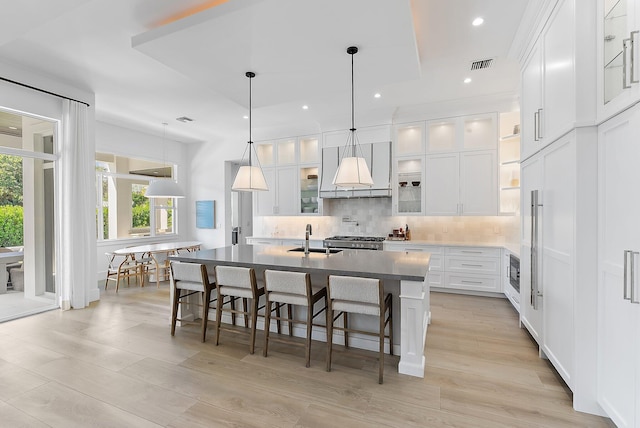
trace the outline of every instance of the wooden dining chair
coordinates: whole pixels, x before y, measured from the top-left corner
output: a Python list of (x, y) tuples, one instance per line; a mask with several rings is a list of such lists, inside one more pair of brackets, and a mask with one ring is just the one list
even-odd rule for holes
[(116, 292), (118, 292), (120, 281), (126, 279), (129, 286), (131, 277), (135, 278), (141, 286), (144, 284), (142, 274), (142, 268), (135, 258), (135, 254), (131, 253), (124, 255), (111, 252), (106, 252), (105, 255), (107, 256), (108, 262), (107, 274), (105, 284), (105, 290), (107, 290), (109, 281), (116, 281)]

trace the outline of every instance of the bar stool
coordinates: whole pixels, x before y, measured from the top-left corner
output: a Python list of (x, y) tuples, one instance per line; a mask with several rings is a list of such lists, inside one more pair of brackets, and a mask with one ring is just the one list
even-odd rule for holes
[[(201, 317), (202, 335), (202, 342), (205, 342), (209, 310), (211, 307), (211, 303), (218, 299), (211, 299), (212, 290), (216, 287), (215, 277), (208, 274), (206, 266), (203, 264), (171, 261), (170, 266), (170, 280), (174, 291), (172, 306), (171, 336), (175, 335), (176, 322), (191, 323), (193, 322), (177, 318), (178, 309), (180, 304), (185, 304), (190, 302), (185, 301), (188, 297), (200, 292), (202, 298), (202, 313)], [(187, 294), (182, 294), (183, 289)]]
[[(232, 316), (232, 322), (235, 326), (235, 314), (243, 314), (245, 321), (245, 327), (248, 327), (248, 318), (251, 319), (249, 350), (250, 354), (254, 354), (255, 343), (256, 327), (258, 312), (258, 305), (259, 297), (265, 293), (264, 287), (258, 287), (254, 268), (227, 266), (216, 266), (215, 270), (217, 279), (218, 309), (216, 312), (216, 345), (219, 345), (220, 330), (223, 330), (238, 333), (237, 329), (222, 327), (221, 318), (223, 312), (230, 312)], [(239, 298), (243, 298), (243, 310), (236, 310), (234, 303)], [(226, 303), (231, 303), (231, 308), (224, 308), (224, 296), (230, 297)], [(251, 308), (247, 310), (247, 298), (252, 300)]]
[[(266, 303), (265, 318), (265, 336), (263, 354), (267, 358), (268, 346), (270, 340), (305, 346), (306, 367), (310, 367), (310, 357), (312, 326), (313, 319), (326, 309), (326, 287), (312, 287), (309, 273), (268, 270), (264, 270)], [(270, 337), (270, 319), (281, 321), (287, 321), (289, 330), (289, 336), (292, 336), (292, 324), (306, 324), (306, 339), (305, 344), (284, 340), (280, 338)], [(305, 307), (307, 311), (306, 321), (294, 319), (292, 309), (293, 305)], [(318, 313), (313, 313), (315, 303), (323, 298), (325, 298), (325, 305)], [(287, 304), (287, 317), (281, 317), (278, 312), (280, 308)], [(272, 316), (272, 303), (276, 303), (276, 316)]]
[[(327, 299), (328, 303), (327, 322), (327, 371), (331, 371), (331, 365), (333, 334), (333, 329), (344, 331), (345, 347), (348, 348), (348, 332), (379, 336), (379, 383), (383, 384), (384, 350), (384, 338), (389, 337), (390, 355), (393, 355), (392, 294), (384, 295), (382, 281), (378, 279), (330, 275), (328, 280)], [(375, 316), (379, 318), (379, 328), (377, 332), (363, 331), (348, 328), (347, 313), (351, 313)], [(334, 322), (340, 315), (344, 315), (344, 327), (335, 327)], [(389, 335), (385, 336), (385, 327), (389, 323)], [(338, 315), (334, 317), (334, 311), (339, 311)], [(384, 317), (388, 311), (388, 317)]]

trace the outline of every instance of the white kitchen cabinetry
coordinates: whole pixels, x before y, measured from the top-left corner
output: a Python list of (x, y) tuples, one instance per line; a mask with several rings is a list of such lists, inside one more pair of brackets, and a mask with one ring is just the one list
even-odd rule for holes
[(427, 252), (431, 253), (431, 257), (429, 273), (429, 283), (431, 288), (443, 291), (452, 291), (456, 290), (473, 293), (480, 292), (498, 293), (502, 292), (501, 273), (501, 249), (475, 246), (439, 246), (407, 242), (386, 241), (384, 245), (384, 251)]
[(419, 155), (423, 155), (425, 151), (425, 122), (417, 122), (413, 123), (394, 125), (394, 144), (394, 155), (398, 157), (412, 156)]
[(394, 215), (424, 215), (424, 156), (416, 156), (414, 157), (396, 157), (395, 163), (393, 184), (394, 188), (394, 193), (393, 195), (395, 203), (393, 205)]
[(255, 214), (259, 216), (284, 215), (296, 215), (298, 212), (298, 168), (294, 166), (292, 167), (262, 168), (269, 190), (267, 191), (255, 192)]
[[(590, 96), (587, 91), (577, 94), (576, 87), (587, 82), (582, 80), (582, 76), (577, 74), (575, 61), (577, 46), (581, 33), (576, 32), (576, 0), (560, 0), (556, 5), (540, 36), (533, 47), (523, 68), (522, 91), (522, 128), (523, 134), (521, 154), (523, 161), (573, 128), (577, 119), (577, 96), (584, 97), (586, 101)], [(579, 3), (580, 11), (589, 7)]]
[(430, 154), (426, 156), (425, 184), (425, 210), (428, 215), (450, 216), (463, 215), (496, 215), (498, 210), (497, 191), (497, 175), (496, 150), (482, 150), (484, 151), (437, 154)]
[(640, 423), (640, 316), (640, 289), (638, 285), (640, 273), (640, 229), (637, 224), (640, 213), (640, 199), (634, 190), (640, 182), (640, 171), (638, 164), (640, 149), (637, 138), (640, 133), (640, 111), (637, 107), (610, 120), (599, 127), (599, 187), (598, 212), (599, 234), (598, 257), (598, 402), (619, 428), (639, 427)]
[[(576, 129), (558, 140), (524, 163), (522, 169), (521, 282), (521, 320), (569, 387), (576, 393), (575, 372), (579, 365), (583, 376), (589, 376), (594, 368), (584, 368), (590, 356), (581, 355), (585, 348), (595, 349), (594, 343), (589, 343), (589, 339), (575, 340), (595, 327), (594, 311), (595, 301), (592, 294), (595, 289), (594, 279), (595, 247), (595, 165), (597, 157), (595, 151), (595, 133), (593, 128)], [(576, 397), (590, 392), (579, 389)]]
[(307, 136), (303, 137), (261, 142), (255, 144), (257, 154), (265, 176), (269, 190), (264, 192), (254, 192), (254, 215), (259, 216), (268, 216), (281, 215), (285, 216), (302, 215), (312, 215), (321, 213), (322, 204), (318, 197), (317, 180), (309, 177), (314, 175), (319, 176), (320, 149), (318, 136)]
[(504, 113), (500, 114), (499, 165), (499, 215), (510, 215), (519, 214), (520, 210), (520, 111)]
[(597, 13), (598, 31), (598, 120), (603, 121), (622, 111), (626, 108), (640, 101), (640, 59), (638, 55), (640, 51), (640, 3), (636, 0), (599, 0)]
[(495, 149), (497, 142), (497, 115), (493, 112), (474, 115), (433, 120), (426, 123), (427, 139), (426, 143), (427, 153), (433, 153), (472, 150)]

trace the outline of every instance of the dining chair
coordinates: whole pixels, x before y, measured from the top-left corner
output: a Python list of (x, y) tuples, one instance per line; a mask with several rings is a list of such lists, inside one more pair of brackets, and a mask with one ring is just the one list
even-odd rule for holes
[(193, 304), (187, 299), (195, 294), (200, 294), (203, 302), (199, 305), (202, 309), (201, 320), (201, 340), (205, 343), (208, 323), (209, 310), (217, 307), (212, 307), (210, 303), (217, 302), (217, 297), (211, 298), (212, 292), (216, 285), (215, 275), (209, 274), (205, 265), (198, 263), (191, 263), (175, 261), (170, 261), (170, 280), (173, 291), (171, 327), (171, 336), (175, 336), (175, 329), (177, 320), (184, 324), (191, 323), (195, 323), (178, 317), (178, 311), (181, 304)]
[[(310, 367), (310, 356), (313, 319), (326, 309), (326, 303), (319, 312), (314, 313), (314, 306), (317, 302), (326, 297), (326, 287), (312, 287), (309, 273), (271, 270), (267, 269), (264, 273), (264, 281), (266, 301), (265, 318), (265, 332), (263, 356), (267, 358), (269, 341), (276, 341), (305, 346), (306, 367)], [(271, 319), (288, 322), (289, 336), (292, 336), (292, 326), (296, 324), (306, 324), (306, 340), (304, 344), (284, 339), (280, 336), (271, 337), (270, 324)], [(294, 318), (293, 306), (305, 307), (306, 311), (305, 321)], [(278, 310), (285, 305), (287, 306), (287, 317), (281, 317)], [(273, 315), (272, 304), (276, 305), (276, 316)]]
[[(344, 332), (344, 338), (345, 348), (348, 348), (348, 333), (356, 333), (377, 336), (379, 340), (379, 383), (383, 384), (384, 350), (385, 337), (389, 338), (389, 354), (393, 354), (392, 294), (384, 295), (383, 284), (379, 279), (331, 275), (328, 279), (327, 299), (328, 303), (327, 318), (327, 371), (331, 371), (333, 340), (333, 330), (339, 330)], [(379, 327), (377, 332), (365, 331), (349, 328), (347, 313), (379, 317)], [(343, 327), (338, 327), (333, 324), (343, 314)], [(385, 336), (385, 326), (389, 324), (389, 335)], [(336, 310), (338, 314), (334, 317)]]
[[(249, 349), (250, 354), (254, 354), (257, 319), (259, 309), (258, 305), (260, 296), (264, 294), (265, 290), (263, 286), (258, 286), (254, 268), (231, 266), (218, 266), (215, 267), (217, 283), (217, 292), (218, 298), (216, 316), (216, 345), (219, 345), (220, 330), (236, 333), (240, 332), (237, 328), (222, 327), (222, 312), (229, 312), (232, 316), (232, 323), (235, 327), (235, 314), (242, 314), (245, 321), (245, 328), (251, 320), (250, 332)], [(238, 299), (242, 299), (243, 303), (243, 310), (236, 310), (235, 303)], [(251, 298), (251, 307), (247, 309), (247, 300)], [(225, 303), (230, 303), (230, 307), (225, 307)], [(229, 299), (225, 302), (225, 297)]]
[(121, 279), (126, 279), (129, 286), (130, 282), (130, 278), (132, 277), (136, 279), (142, 287), (144, 285), (141, 265), (135, 260), (135, 254), (131, 253), (124, 255), (111, 252), (106, 252), (105, 255), (107, 256), (108, 262), (107, 274), (105, 284), (105, 290), (107, 290), (109, 281), (116, 281), (116, 293), (119, 289), (119, 284)]

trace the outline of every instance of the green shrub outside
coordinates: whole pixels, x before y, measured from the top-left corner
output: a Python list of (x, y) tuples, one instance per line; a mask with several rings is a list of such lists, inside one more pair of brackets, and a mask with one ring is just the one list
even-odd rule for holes
[(23, 221), (23, 206), (16, 206), (6, 205), (4, 206), (0, 206), (0, 246), (6, 247), (11, 246), (21, 246), (24, 244)]

